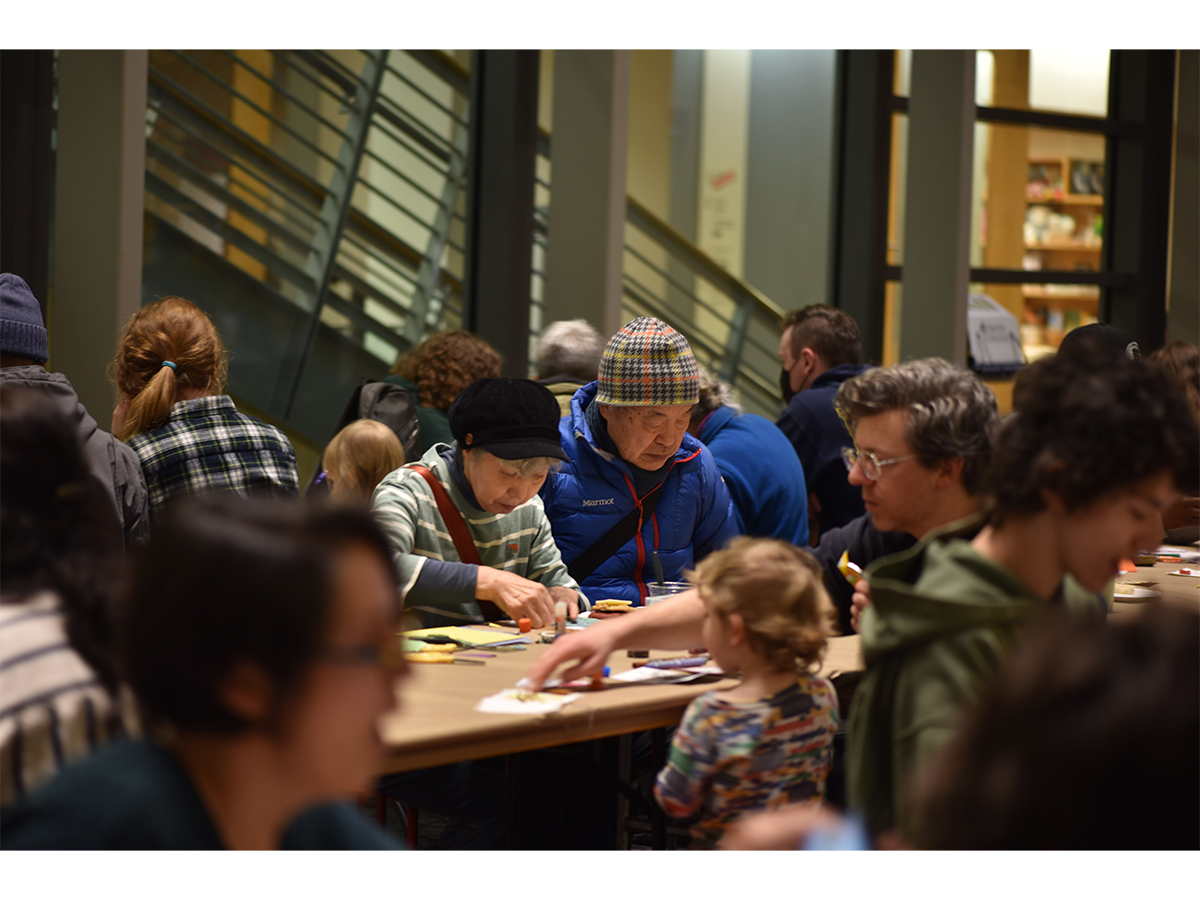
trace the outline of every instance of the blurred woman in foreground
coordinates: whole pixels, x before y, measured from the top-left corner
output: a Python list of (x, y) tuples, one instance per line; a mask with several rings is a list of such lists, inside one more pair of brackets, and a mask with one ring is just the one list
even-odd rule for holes
[(404, 671), (395, 636), (399, 599), (386, 541), (366, 511), (216, 496), (188, 500), (171, 509), (133, 568), (121, 636), (121, 673), (138, 697), (149, 738), (114, 743), (63, 774), (3, 816), (4, 848), (109, 849), (386, 849), (396, 845), (345, 801), (369, 786), (383, 759), (377, 719), (394, 706), (394, 679)]

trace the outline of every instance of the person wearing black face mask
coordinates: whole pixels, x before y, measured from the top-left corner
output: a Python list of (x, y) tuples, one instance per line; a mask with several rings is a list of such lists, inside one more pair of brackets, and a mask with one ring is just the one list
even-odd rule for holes
[(809, 510), (813, 544), (820, 533), (845, 524), (864, 513), (860, 489), (848, 483), (841, 453), (843, 447), (853, 447), (853, 440), (835, 411), (834, 400), (839, 385), (870, 367), (859, 364), (861, 348), (858, 326), (852, 317), (830, 306), (818, 303), (789, 313), (785, 320), (779, 351), (781, 364), (780, 387), (787, 406), (776, 423), (792, 443), (803, 466), (809, 491)]

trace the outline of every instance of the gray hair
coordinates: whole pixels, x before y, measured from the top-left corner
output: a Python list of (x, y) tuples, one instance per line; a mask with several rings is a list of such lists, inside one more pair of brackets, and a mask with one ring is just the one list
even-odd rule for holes
[(896, 409), (909, 410), (905, 440), (920, 463), (930, 469), (943, 460), (962, 458), (963, 462), (961, 479), (965, 489), (973, 495), (977, 492), (990, 459), (1000, 422), (996, 397), (975, 375), (939, 358), (929, 358), (869, 370), (844, 382), (838, 389), (836, 400), (837, 411), (853, 435), (860, 419)]
[(733, 408), (736, 412), (741, 413), (742, 409), (736, 398), (732, 388), (728, 384), (712, 375), (701, 367), (697, 367), (699, 392), (698, 401), (691, 414), (691, 420), (693, 424), (697, 423), (714, 411), (725, 406)]
[[(499, 458), (504, 465), (514, 468), (520, 476), (527, 477), (539, 474), (544, 466), (548, 474), (554, 473), (563, 462), (555, 457), (543, 456), (509, 459)], [(474, 452), (483, 453), (491, 456), (495, 456), (483, 446), (469, 448), (463, 448)]]
[(587, 383), (596, 380), (602, 355), (605, 347), (605, 339), (584, 319), (556, 321), (545, 328), (538, 340), (536, 350), (538, 379), (563, 374), (571, 375)]

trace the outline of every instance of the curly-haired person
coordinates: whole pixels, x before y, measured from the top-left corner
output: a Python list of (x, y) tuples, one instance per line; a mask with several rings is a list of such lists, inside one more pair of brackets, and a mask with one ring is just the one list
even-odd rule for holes
[(498, 352), (486, 341), (467, 331), (452, 330), (435, 333), (397, 359), (385, 381), (400, 386), (410, 393), (417, 405), (417, 417), (420, 427), (420, 453), (424, 454), (437, 443), (452, 444), (454, 440), (449, 424), (448, 416), (450, 405), (467, 386), (482, 378), (500, 377), (501, 358)]
[(658, 777), (654, 797), (670, 816), (684, 817), (700, 811), (700, 818), (692, 828), (692, 849), (711, 849), (722, 836), (726, 828), (744, 814), (802, 802), (818, 802), (824, 798), (838, 716), (836, 695), (830, 681), (811, 673), (823, 655), (834, 614), (818, 565), (798, 547), (779, 540), (740, 537), (701, 562), (692, 576), (706, 609), (703, 631), (706, 647), (726, 673), (741, 672), (741, 683), (726, 690), (708, 692), (692, 702), (675, 734), (667, 764)]
[(866, 672), (855, 693), (848, 734), (847, 781), (850, 808), (862, 812), (872, 836), (895, 828), (911, 843), (921, 828), (910, 787), (939, 748), (957, 731), (962, 710), (980, 694), (1029, 623), (1050, 609), (1102, 614), (1097, 595), (1115, 574), (1120, 560), (1157, 545), (1163, 533), (1159, 516), (1181, 492), (1197, 488), (1200, 444), (1182, 393), (1167, 375), (1141, 362), (1071, 352), (1031, 365), (1013, 392), (1015, 413), (1004, 422), (982, 485), (984, 527), (971, 537), (953, 530), (940, 532), (907, 551), (878, 561), (865, 572), (873, 598), (859, 620)]

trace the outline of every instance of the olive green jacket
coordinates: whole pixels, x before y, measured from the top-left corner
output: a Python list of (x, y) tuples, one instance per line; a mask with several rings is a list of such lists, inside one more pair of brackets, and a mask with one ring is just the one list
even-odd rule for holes
[[(979, 554), (968, 541), (982, 526), (978, 516), (953, 525), (908, 550), (876, 561), (867, 571), (873, 600), (859, 620), (866, 673), (855, 692), (848, 725), (847, 782), (849, 805), (862, 814), (872, 835), (896, 827), (909, 842), (918, 838), (911, 792), (915, 773), (954, 732), (961, 710), (978, 695), (1029, 620), (1045, 606), (1011, 571)], [(1067, 576), (1054, 603), (1076, 610), (1104, 613), (1104, 601)]]

